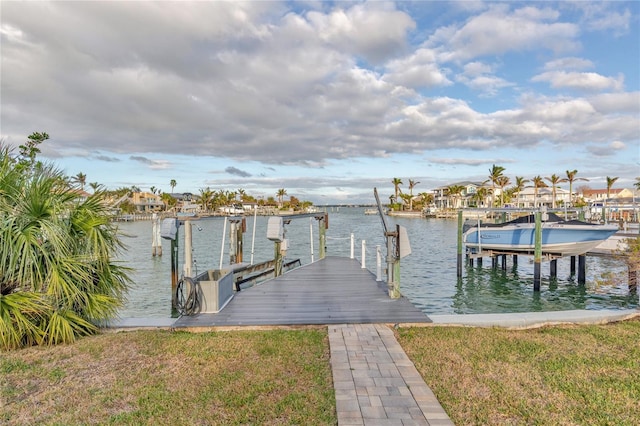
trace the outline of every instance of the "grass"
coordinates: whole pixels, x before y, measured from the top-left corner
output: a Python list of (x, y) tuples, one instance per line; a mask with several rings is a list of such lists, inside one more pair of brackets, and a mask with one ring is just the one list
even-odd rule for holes
[(298, 330), (294, 331), (255, 331), (195, 334), (152, 331), (108, 334), (82, 339), (75, 344), (55, 347), (36, 347), (3, 353), (0, 362), (0, 424), (150, 424), (336, 424), (334, 394), (330, 370), (327, 332), (323, 330)]
[(637, 425), (640, 418), (640, 322), (636, 320), (607, 325), (546, 327), (532, 330), (517, 330), (443, 327), (400, 329), (398, 333), (399, 341), (456, 425), (482, 424)]
[[(327, 331), (323, 329), (251, 331), (193, 334), (178, 332), (144, 331), (101, 335), (82, 339), (74, 344), (54, 347), (33, 347), (0, 354), (0, 424), (155, 424), (289, 424), (330, 425), (337, 424), (329, 358)], [(640, 416), (640, 321), (634, 320), (609, 325), (549, 327), (531, 330), (442, 327), (397, 329), (397, 338), (456, 425), (481, 424), (550, 424), (633, 425)]]

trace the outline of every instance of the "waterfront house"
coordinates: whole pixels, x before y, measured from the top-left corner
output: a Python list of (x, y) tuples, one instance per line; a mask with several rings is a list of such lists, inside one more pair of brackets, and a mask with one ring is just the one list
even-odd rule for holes
[(136, 213), (150, 213), (162, 211), (164, 207), (164, 204), (160, 196), (149, 192), (132, 192), (130, 198), (130, 202), (134, 205)]
[[(599, 202), (607, 200), (607, 189), (583, 189), (582, 194), (583, 198), (588, 202)], [(635, 196), (634, 191), (629, 189), (623, 188), (611, 188), (609, 191), (609, 200), (613, 201), (621, 199), (632, 198)]]
[[(450, 185), (439, 187), (433, 190), (432, 190), (434, 199), (433, 203), (437, 209), (458, 208), (465, 208), (475, 204), (475, 202), (471, 200), (479, 188), (483, 187), (483, 184), (478, 182), (464, 181), (460, 182), (457, 182)], [(463, 187), (462, 192), (458, 195), (451, 194), (449, 189), (454, 186), (458, 186)], [(497, 193), (499, 194), (499, 189), (497, 189)], [(487, 204), (485, 199), (485, 204)]]
[[(534, 208), (544, 206), (551, 208), (553, 205), (553, 191), (551, 187), (538, 188), (537, 193), (537, 198), (533, 187), (525, 187), (518, 195), (517, 199), (512, 199), (511, 203), (514, 207), (529, 208)], [(569, 191), (558, 187), (556, 187), (556, 195), (555, 203), (556, 207), (570, 203), (570, 195)]]

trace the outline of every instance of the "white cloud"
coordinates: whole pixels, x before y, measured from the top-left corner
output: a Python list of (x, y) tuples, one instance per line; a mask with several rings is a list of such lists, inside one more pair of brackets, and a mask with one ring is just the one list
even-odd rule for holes
[(429, 49), (417, 49), (415, 53), (404, 58), (393, 60), (386, 64), (386, 73), (383, 80), (396, 84), (415, 89), (426, 87), (427, 88), (451, 85), (452, 83), (447, 77), (445, 71), (440, 68), (436, 60), (435, 52)]
[(610, 77), (606, 77), (596, 73), (554, 71), (550, 71), (534, 76), (531, 80), (535, 82), (549, 82), (552, 88), (567, 88), (585, 91), (609, 91), (607, 90), (619, 91), (623, 89), (624, 85), (624, 79), (621, 74), (616, 78)]
[(406, 45), (406, 33), (415, 28), (415, 23), (411, 17), (404, 12), (396, 10), (394, 4), (390, 2), (368, 2), (345, 9), (339, 6), (350, 3), (337, 3), (338, 7), (328, 14), (313, 11), (307, 14), (308, 19), (317, 32), (319, 37), (336, 48), (358, 55), (373, 63), (380, 63), (386, 59), (397, 56), (398, 52), (404, 50)]
[(548, 62), (544, 64), (544, 69), (549, 71), (558, 70), (565, 70), (569, 69), (578, 70), (593, 68), (594, 66), (593, 62), (589, 60), (581, 58), (575, 57), (565, 57), (554, 60)]
[(577, 49), (580, 44), (576, 41), (580, 29), (574, 24), (570, 23), (554, 22), (558, 17), (558, 13), (550, 9), (540, 9), (532, 7), (524, 7), (511, 12), (506, 4), (493, 5), (487, 12), (471, 18), (461, 27), (451, 26), (437, 30), (429, 41), (428, 46), (441, 46), (440, 61), (465, 61), (489, 55), (500, 55), (512, 51), (521, 51), (536, 50), (542, 48), (557, 52), (571, 51)]

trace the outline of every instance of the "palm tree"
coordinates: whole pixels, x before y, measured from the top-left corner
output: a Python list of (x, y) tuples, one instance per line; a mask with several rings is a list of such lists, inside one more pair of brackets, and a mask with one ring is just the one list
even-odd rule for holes
[(524, 178), (525, 177), (516, 176), (515, 178), (516, 180), (514, 188), (513, 186), (513, 191), (515, 195), (516, 201), (516, 207), (518, 207), (518, 201), (520, 193), (525, 187), (525, 184), (529, 182), (529, 180)]
[(510, 184), (510, 180), (508, 176), (502, 175), (496, 179), (496, 184), (500, 187), (501, 191), (500, 196), (500, 206), (503, 207), (504, 205), (504, 192), (505, 192), (504, 188), (508, 185)]
[(154, 186), (152, 186), (150, 187), (150, 191), (152, 194), (156, 194), (156, 193), (158, 189)]
[(207, 187), (203, 189), (201, 187), (200, 192), (200, 201), (202, 210), (206, 212), (209, 210), (209, 206), (213, 195), (213, 191), (209, 188), (211, 187)]
[(175, 179), (171, 179), (170, 182), (171, 191), (173, 194), (174, 190), (174, 189), (177, 185), (177, 183)]
[(101, 185), (97, 182), (93, 182), (89, 183), (89, 185), (92, 189), (94, 194), (100, 189)]
[(118, 308), (123, 304), (129, 281), (126, 269), (111, 260), (122, 247), (116, 227), (110, 222), (107, 209), (100, 196), (91, 196), (82, 202), (78, 202), (76, 193), (66, 182), (63, 174), (52, 165), (35, 162), (35, 155), (26, 161), (35, 167), (20, 167), (20, 161), (12, 158), (8, 149), (0, 146), (0, 215), (3, 219), (0, 235), (3, 247), (0, 253), (0, 350), (36, 344), (68, 343), (80, 336), (97, 333), (99, 323), (114, 317)]
[(411, 179), (409, 179), (410, 202), (410, 211), (414, 210), (413, 209), (413, 188), (419, 184), (420, 182), (415, 181)]
[(547, 186), (542, 177), (538, 175), (534, 177), (531, 181), (533, 183), (534, 193), (534, 207), (537, 207), (538, 199), (538, 189), (547, 187)]
[(434, 198), (433, 194), (425, 192), (421, 192), (423, 193), (417, 194), (421, 197), (422, 203), (423, 208), (432, 203), (434, 199)]
[(280, 190), (279, 188), (276, 195), (278, 198), (279, 208), (281, 208), (283, 203), (283, 197), (288, 194), (287, 193), (286, 189), (282, 188)]
[(398, 196), (401, 191), (399, 187), (399, 186), (403, 184), (402, 180), (399, 178), (393, 178), (392, 182), (394, 186), (394, 195), (395, 193), (394, 202), (397, 203), (398, 201)]
[(636, 189), (636, 190), (640, 190), (640, 177), (636, 177), (636, 183), (635, 181), (634, 185)]
[(559, 183), (565, 182), (568, 180), (564, 178), (561, 178), (554, 174), (550, 177), (546, 177), (545, 179), (551, 183), (552, 189), (552, 208), (555, 209), (556, 205), (556, 189)]
[(607, 176), (606, 178), (607, 184), (607, 201), (610, 197), (610, 192), (613, 185), (618, 179), (618, 177), (611, 177)]
[(448, 187), (447, 186), (447, 191), (450, 197), (453, 198), (454, 202), (454, 208), (458, 208), (458, 200), (460, 197), (465, 188), (464, 186), (460, 185), (452, 185)]
[(86, 175), (81, 172), (78, 173), (78, 174), (73, 177), (73, 181), (78, 184), (80, 185), (81, 190), (84, 190), (84, 187), (86, 183)]
[(566, 170), (566, 174), (567, 176), (566, 181), (570, 182), (569, 183), (570, 200), (572, 207), (574, 202), (573, 193), (573, 182), (580, 180), (583, 181), (588, 181), (588, 179), (584, 178), (577, 178), (575, 177), (578, 172), (578, 171), (574, 169), (575, 170)]
[(489, 189), (485, 187), (478, 187), (475, 192), (471, 198), (475, 203), (476, 207), (484, 207), (486, 202), (486, 198), (488, 197)]
[(498, 184), (498, 180), (505, 170), (505, 168), (500, 166), (493, 165), (489, 172), (489, 180), (492, 184), (491, 199), (491, 207), (494, 207), (495, 199), (494, 201), (495, 188)]

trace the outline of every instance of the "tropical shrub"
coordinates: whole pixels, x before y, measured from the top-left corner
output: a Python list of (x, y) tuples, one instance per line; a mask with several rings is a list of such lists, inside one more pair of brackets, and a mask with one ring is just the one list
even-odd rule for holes
[(129, 281), (126, 268), (111, 259), (122, 247), (116, 228), (109, 222), (106, 207), (101, 201), (100, 191), (84, 200), (80, 200), (64, 174), (52, 165), (36, 161), (37, 143), (33, 143), (33, 134), (30, 138), (31, 146), (22, 146), (20, 155), (12, 157), (13, 151), (0, 144), (0, 348), (8, 349), (37, 344), (70, 343), (80, 336), (96, 333), (100, 323), (114, 317), (125, 299)]

